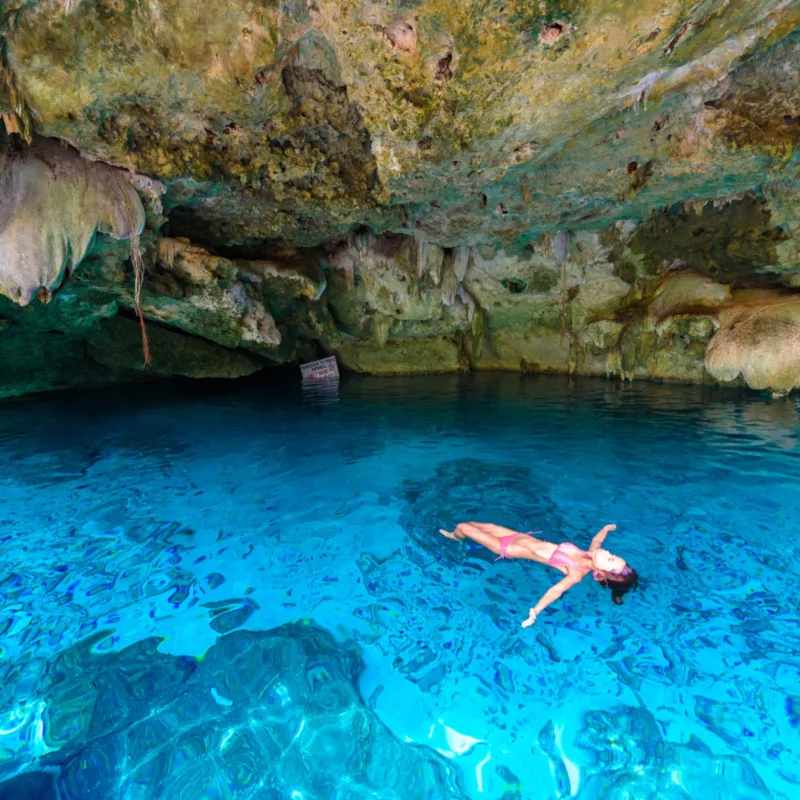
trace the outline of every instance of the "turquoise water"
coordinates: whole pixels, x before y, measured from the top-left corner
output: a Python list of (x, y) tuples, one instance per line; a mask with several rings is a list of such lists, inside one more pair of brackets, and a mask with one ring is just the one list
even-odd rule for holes
[[(293, 383), (179, 387), (55, 396), (0, 405), (0, 798), (457, 798), (792, 798), (800, 792), (800, 461), (798, 404), (695, 388), (497, 375), (408, 379), (347, 379), (337, 392), (304, 392)], [(559, 574), (536, 564), (502, 561), (476, 546), (444, 540), (436, 530), (472, 517), (584, 545), (604, 523), (618, 524), (607, 545), (638, 569), (643, 585), (618, 608), (594, 581), (584, 581), (523, 631), (519, 622)]]

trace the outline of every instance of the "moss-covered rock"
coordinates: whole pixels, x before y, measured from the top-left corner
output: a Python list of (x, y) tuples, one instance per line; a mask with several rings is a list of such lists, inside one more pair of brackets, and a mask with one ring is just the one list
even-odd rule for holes
[(344, 367), (352, 371), (380, 375), (414, 374), (456, 372), (466, 371), (470, 368), (466, 357), (458, 341), (447, 337), (430, 337), (422, 339), (391, 340), (383, 344), (373, 341), (345, 340), (336, 349), (335, 354)]
[(145, 370), (149, 373), (160, 375), (178, 375), (193, 378), (236, 378), (251, 374), (263, 368), (264, 362), (242, 351), (229, 350), (206, 340), (154, 325), (149, 326), (148, 337), (150, 341), (151, 363), (145, 366), (142, 362), (140, 330), (138, 321), (121, 317), (115, 317), (100, 323), (88, 336), (87, 355), (99, 364), (104, 365), (114, 372), (129, 370)]
[(33, 393), (131, 380), (132, 374), (120, 364), (110, 367), (100, 364), (88, 356), (84, 342), (74, 340), (62, 333), (34, 331), (7, 324), (0, 320), (0, 398), (4, 398)]

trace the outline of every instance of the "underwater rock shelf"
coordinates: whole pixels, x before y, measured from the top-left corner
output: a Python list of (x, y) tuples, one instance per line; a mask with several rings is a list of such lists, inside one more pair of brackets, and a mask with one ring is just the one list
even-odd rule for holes
[(800, 158), (800, 5), (760, 0), (739, 6), (656, 0), (482, 4), (386, 3), (379, 6), (325, 1), (280, 5), (212, 0), (198, 19), (195, 4), (180, 0), (164, 14), (156, 4), (11, 0), (0, 14), (0, 396), (163, 375), (230, 377), (334, 353), (346, 369), (374, 374), (483, 370), (548, 371), (664, 380), (737, 382), (781, 394), (800, 383), (800, 300)]
[[(18, 755), (20, 759), (36, 757), (35, 769), (0, 783), (0, 798), (24, 798), (144, 796), (158, 798), (213, 796), (316, 797), (467, 798), (456, 769), (429, 749), (399, 742), (364, 704), (356, 687), (361, 664), (357, 649), (337, 645), (329, 633), (312, 624), (292, 624), (264, 633), (237, 631), (222, 636), (201, 661), (158, 653), (159, 640), (144, 640), (115, 654), (97, 655), (91, 649), (107, 635), (97, 634), (56, 658), (49, 687), (43, 691), (42, 710), (31, 712), (29, 724), (20, 726), (30, 735)], [(42, 712), (48, 737), (36, 744), (36, 724)], [(106, 698), (104, 703), (94, 702), (100, 692)]]

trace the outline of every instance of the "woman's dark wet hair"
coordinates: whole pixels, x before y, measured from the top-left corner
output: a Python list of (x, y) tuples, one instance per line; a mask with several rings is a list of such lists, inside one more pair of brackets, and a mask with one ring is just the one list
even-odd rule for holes
[(600, 580), (599, 583), (603, 586), (611, 590), (613, 602), (617, 605), (623, 605), (622, 597), (632, 589), (638, 587), (638, 575), (634, 569), (629, 566), (625, 566), (620, 572), (607, 573), (614, 576), (613, 578)]

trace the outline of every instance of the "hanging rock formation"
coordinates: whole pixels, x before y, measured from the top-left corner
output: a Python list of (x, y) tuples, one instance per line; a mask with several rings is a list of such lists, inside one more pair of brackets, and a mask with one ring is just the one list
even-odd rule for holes
[(134, 185), (125, 171), (82, 159), (76, 151), (51, 140), (38, 139), (33, 146), (6, 155), (0, 171), (0, 292), (21, 305), (27, 305), (38, 292), (45, 303), (67, 271), (72, 272), (85, 256), (97, 231), (125, 240), (142, 233), (145, 222), (145, 212)]
[[(774, 0), (735, 4), (610, 0), (483, 3), (289, 3), (211, 2), (117, 3), (106, 0), (10, 0), (0, 16), (0, 396), (151, 374), (232, 375), (335, 352), (346, 368), (379, 374), (478, 369), (540, 370), (691, 381), (740, 381), (779, 393), (795, 386), (792, 299), (800, 284), (800, 32), (800, 5)], [(130, 319), (137, 311), (131, 236), (141, 238), (141, 312), (154, 332), (151, 366), (133, 358)]]

